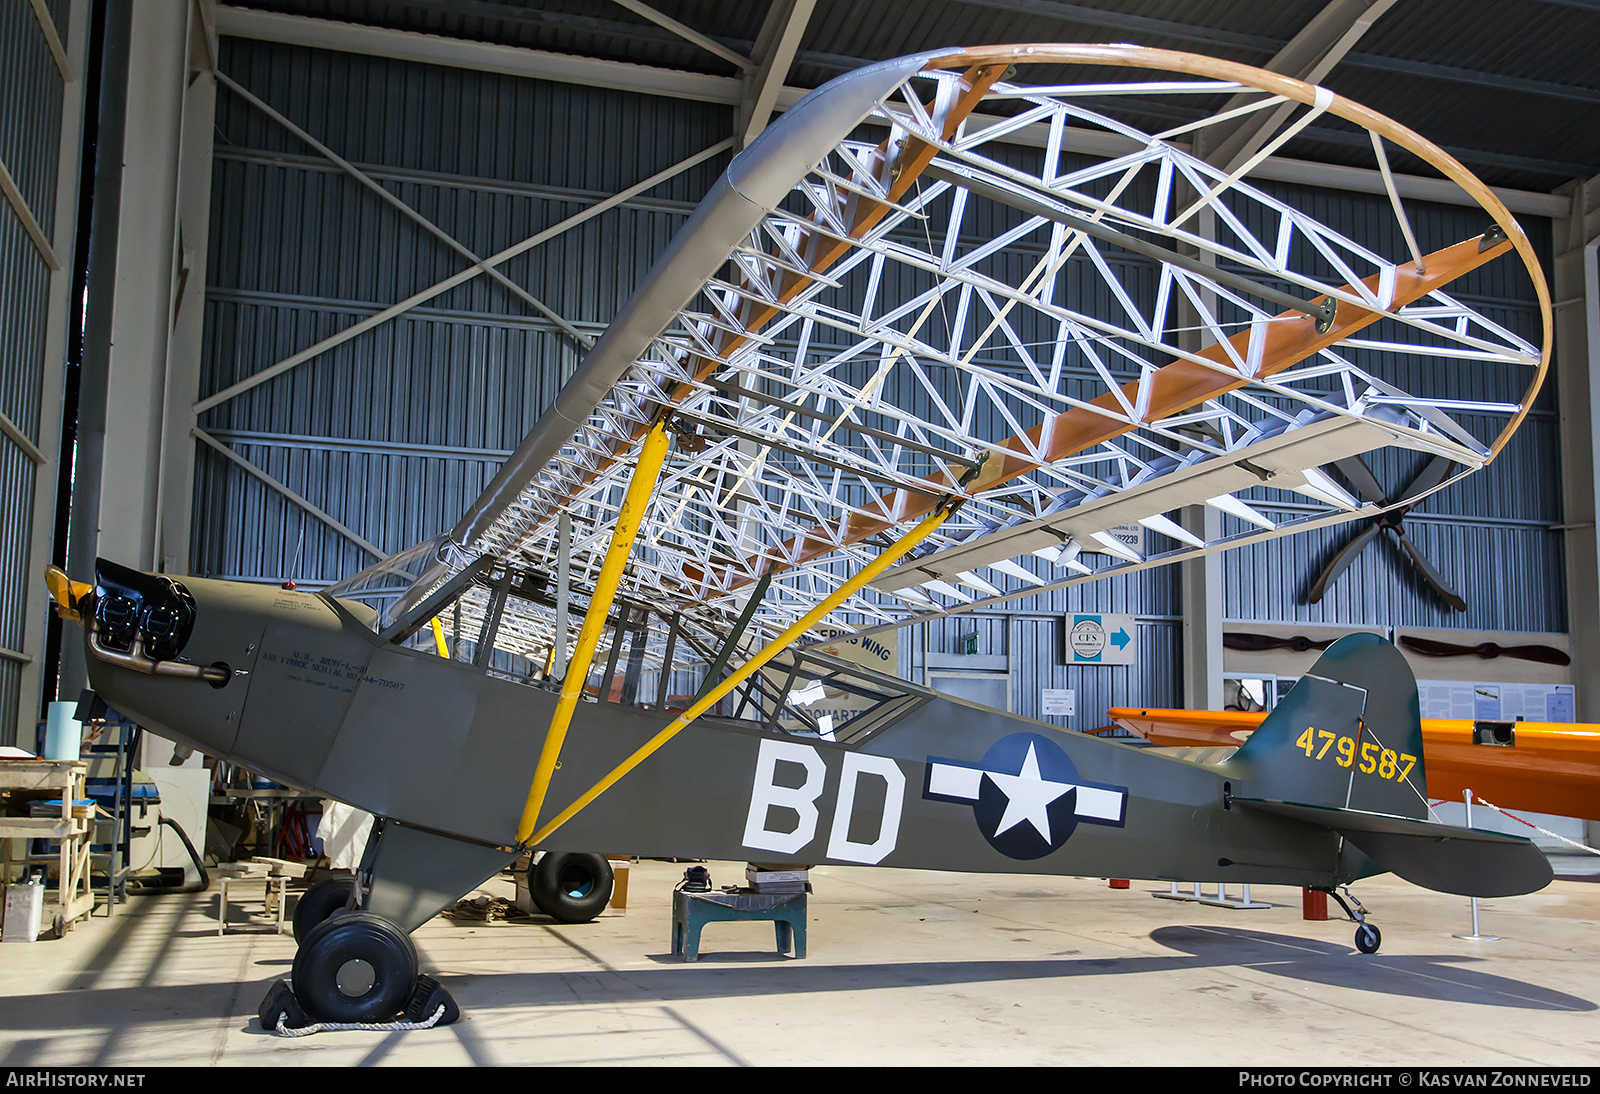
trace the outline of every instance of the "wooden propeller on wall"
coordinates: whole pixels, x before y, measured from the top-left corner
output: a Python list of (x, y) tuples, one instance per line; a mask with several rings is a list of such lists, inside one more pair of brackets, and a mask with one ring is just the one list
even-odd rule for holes
[(1566, 652), (1550, 646), (1539, 644), (1530, 644), (1503, 646), (1491, 641), (1469, 645), (1465, 645), (1401, 635), (1399, 642), (1405, 648), (1422, 655), (1433, 657), (1444, 657), (1473, 655), (1483, 659), (1491, 659), (1503, 656), (1559, 666), (1569, 666), (1572, 660)]
[(1223, 647), (1240, 651), (1259, 652), (1282, 650), (1301, 652), (1326, 650), (1337, 638), (1314, 640), (1302, 635), (1284, 637), (1245, 632), (1224, 632), (1223, 637)]
[[(1397, 640), (1401, 646), (1422, 656), (1439, 657), (1474, 656), (1484, 660), (1507, 657), (1566, 667), (1572, 661), (1566, 652), (1551, 646), (1540, 644), (1503, 645), (1490, 641), (1471, 644), (1460, 644), (1403, 635)], [(1224, 632), (1223, 645), (1229, 649), (1251, 652), (1286, 650), (1301, 652), (1326, 650), (1337, 638), (1314, 640), (1304, 635), (1278, 636), (1247, 632)]]

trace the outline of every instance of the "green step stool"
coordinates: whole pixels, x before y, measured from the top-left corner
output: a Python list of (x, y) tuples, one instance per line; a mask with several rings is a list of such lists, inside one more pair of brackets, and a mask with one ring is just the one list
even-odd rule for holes
[(698, 960), (701, 929), (706, 923), (718, 921), (774, 921), (777, 951), (785, 955), (793, 948), (795, 958), (804, 958), (806, 954), (807, 895), (803, 893), (789, 894), (764, 894), (745, 889), (734, 892), (715, 891), (703, 892), (686, 891), (681, 888), (674, 890), (673, 905), (672, 953), (682, 955), (687, 962)]

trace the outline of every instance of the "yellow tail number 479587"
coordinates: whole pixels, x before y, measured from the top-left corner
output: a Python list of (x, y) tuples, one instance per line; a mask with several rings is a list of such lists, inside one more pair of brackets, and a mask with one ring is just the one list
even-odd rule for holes
[(1381, 748), (1376, 742), (1368, 741), (1361, 744), (1358, 755), (1356, 738), (1308, 727), (1295, 743), (1310, 758), (1322, 761), (1325, 757), (1345, 768), (1358, 767), (1361, 772), (1369, 774), (1376, 773), (1380, 778), (1403, 782), (1417, 762), (1415, 756)]

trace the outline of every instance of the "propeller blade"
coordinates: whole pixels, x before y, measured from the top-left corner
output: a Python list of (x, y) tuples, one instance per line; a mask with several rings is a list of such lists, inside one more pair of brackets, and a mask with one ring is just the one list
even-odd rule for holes
[(1422, 498), (1441, 483), (1455, 465), (1453, 461), (1441, 455), (1436, 455), (1425, 465), (1402, 491), (1400, 496), (1402, 500), (1408, 503), (1393, 513), (1392, 517), (1395, 523), (1402, 521)]
[(1394, 528), (1396, 539), (1428, 582), (1445, 602), (1458, 612), (1465, 612), (1467, 606), (1465, 600), (1448, 585), (1443, 577), (1427, 560), (1416, 546), (1405, 534), (1402, 528)]
[(1403, 490), (1401, 496), (1402, 500), (1410, 501), (1436, 488), (1444, 480), (1455, 465), (1454, 461), (1442, 455), (1437, 455), (1432, 458)]
[(1476, 656), (1482, 659), (1491, 659), (1504, 656), (1559, 666), (1568, 666), (1571, 661), (1569, 654), (1553, 647), (1538, 644), (1503, 646), (1493, 642), (1485, 642), (1474, 645), (1465, 645), (1401, 635), (1400, 644), (1413, 652), (1429, 657)]
[(1288, 649), (1298, 652), (1306, 652), (1310, 650), (1325, 650), (1338, 639), (1331, 639), (1316, 641), (1304, 636), (1297, 635), (1289, 638), (1244, 632), (1225, 632), (1223, 636), (1223, 645), (1228, 648), (1243, 651), (1258, 652), (1282, 649)]
[(1381, 525), (1372, 522), (1368, 528), (1345, 545), (1329, 563), (1310, 590), (1309, 603), (1318, 603), (1323, 596), (1328, 585), (1352, 563), (1360, 552), (1379, 532)]
[(1387, 507), (1390, 503), (1384, 491), (1361, 456), (1357, 455), (1335, 461), (1334, 465), (1366, 500), (1381, 507)]
[(1564, 651), (1540, 644), (1529, 644), (1499, 648), (1499, 655), (1564, 667), (1571, 665), (1571, 656)]

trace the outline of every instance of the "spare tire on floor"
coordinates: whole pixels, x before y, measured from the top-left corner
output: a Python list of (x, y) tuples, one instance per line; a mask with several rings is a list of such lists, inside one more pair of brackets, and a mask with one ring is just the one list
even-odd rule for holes
[(529, 889), (534, 901), (541, 911), (562, 923), (580, 923), (593, 921), (609, 903), (615, 875), (604, 855), (591, 853), (545, 852), (528, 870)]

